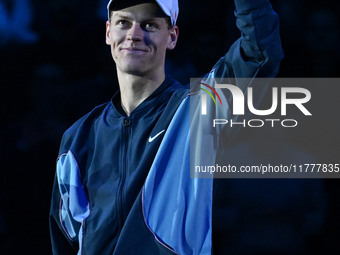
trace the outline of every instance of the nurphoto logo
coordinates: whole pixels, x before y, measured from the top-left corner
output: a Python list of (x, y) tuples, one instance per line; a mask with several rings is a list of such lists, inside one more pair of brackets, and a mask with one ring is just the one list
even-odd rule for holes
[[(280, 114), (282, 116), (287, 116), (287, 105), (295, 105), (295, 110), (297, 109), (302, 112), (306, 116), (312, 116), (311, 112), (304, 105), (311, 100), (311, 92), (307, 89), (300, 87), (272, 87), (271, 92), (272, 101), (269, 109), (257, 109), (254, 105), (254, 95), (252, 87), (248, 87), (246, 91), (246, 96), (244, 93), (239, 87), (229, 84), (215, 84), (215, 88), (205, 83), (200, 84), (210, 89), (215, 95), (219, 101), (221, 106), (219, 107), (224, 107), (220, 96), (215, 89), (220, 89), (223, 94), (227, 91), (232, 95), (232, 116), (245, 116), (246, 105), (250, 113), (256, 116), (266, 116), (266, 119), (252, 119), (248, 120), (244, 119), (236, 122), (234, 118), (228, 119), (213, 119), (213, 126), (230, 124), (231, 127), (238, 125), (252, 127), (262, 127), (268, 124), (275, 128), (276, 123), (280, 123), (282, 127), (296, 127), (299, 122), (295, 119), (280, 119), (268, 118), (280, 108)], [(216, 100), (211, 92), (204, 88), (200, 89), (206, 93), (202, 93), (201, 98), (201, 115), (208, 115), (207, 94), (212, 98), (216, 107), (217, 107)], [(228, 103), (226, 107), (231, 107)], [(279, 100), (280, 102), (280, 107), (279, 106)]]

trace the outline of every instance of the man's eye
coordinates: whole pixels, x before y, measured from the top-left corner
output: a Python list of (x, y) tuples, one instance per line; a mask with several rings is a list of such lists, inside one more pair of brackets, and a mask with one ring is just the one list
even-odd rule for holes
[(128, 26), (128, 22), (125, 20), (118, 20), (116, 24), (121, 27), (125, 27)]
[(153, 23), (146, 23), (145, 25), (145, 29), (149, 31), (153, 31), (157, 29), (157, 25)]

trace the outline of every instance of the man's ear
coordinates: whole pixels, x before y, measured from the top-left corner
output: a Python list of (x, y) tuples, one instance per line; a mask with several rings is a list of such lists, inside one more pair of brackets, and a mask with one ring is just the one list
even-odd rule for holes
[(106, 24), (106, 44), (109, 45), (111, 44), (111, 40), (110, 29), (111, 26), (109, 25), (111, 24), (110, 21), (107, 21)]
[(174, 49), (177, 43), (178, 38), (179, 34), (179, 29), (176, 25), (174, 26), (170, 29), (169, 40), (167, 49), (170, 50)]

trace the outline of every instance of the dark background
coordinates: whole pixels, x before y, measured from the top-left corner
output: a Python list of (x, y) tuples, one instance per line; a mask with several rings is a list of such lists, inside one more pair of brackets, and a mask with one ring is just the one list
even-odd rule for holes
[[(97, 105), (110, 100), (117, 87), (115, 68), (109, 49), (105, 42), (106, 0), (79, 0), (0, 0), (0, 86), (1, 90), (0, 147), (1, 176), (0, 181), (0, 254), (51, 254), (48, 226), (49, 203), (55, 169), (55, 163), (62, 134), (70, 125)], [(340, 54), (339, 5), (338, 1), (313, 1), (273, 0), (272, 4), (281, 17), (281, 34), (285, 57), (282, 63), (279, 77), (340, 77), (339, 58)], [(175, 51), (169, 53), (165, 70), (183, 83), (188, 83), (190, 78), (199, 76), (207, 72), (220, 57), (224, 55), (234, 40), (239, 37), (233, 14), (233, 1), (219, 1), (187, 0), (180, 2), (180, 13), (178, 23), (180, 30), (179, 42)], [(340, 234), (339, 214), (340, 210), (339, 180), (322, 180), (325, 206), (322, 212), (324, 219), (307, 243), (309, 254), (340, 254), (340, 250), (337, 244)], [(333, 155), (338, 155), (340, 151), (333, 151)]]

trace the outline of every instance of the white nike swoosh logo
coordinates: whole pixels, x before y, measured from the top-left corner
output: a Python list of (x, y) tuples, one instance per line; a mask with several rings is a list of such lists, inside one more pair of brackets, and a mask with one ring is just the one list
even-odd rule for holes
[(157, 134), (156, 135), (152, 137), (150, 135), (148, 142), (149, 140), (149, 143), (153, 142), (158, 136), (162, 134), (165, 130), (163, 130)]

